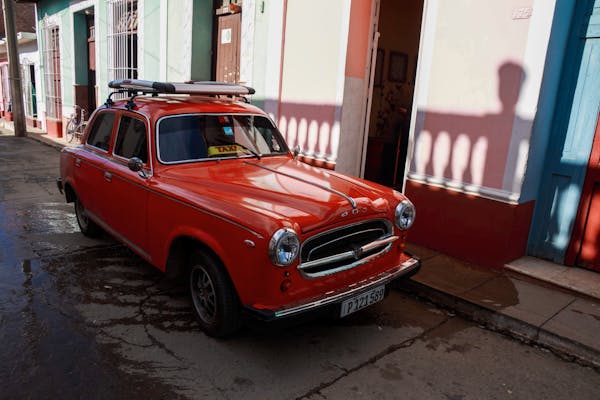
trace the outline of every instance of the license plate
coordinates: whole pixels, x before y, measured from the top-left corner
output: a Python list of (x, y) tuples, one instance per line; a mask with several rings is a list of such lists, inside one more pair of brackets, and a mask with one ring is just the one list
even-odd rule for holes
[(366, 292), (346, 300), (341, 304), (341, 308), (340, 317), (344, 317), (357, 311), (367, 307), (384, 299), (385, 291), (385, 284), (376, 288), (370, 290)]

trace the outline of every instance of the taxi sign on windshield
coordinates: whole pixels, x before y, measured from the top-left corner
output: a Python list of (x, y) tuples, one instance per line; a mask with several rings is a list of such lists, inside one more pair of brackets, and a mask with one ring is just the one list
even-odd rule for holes
[(209, 157), (217, 155), (229, 154), (241, 152), (244, 150), (241, 146), (233, 144), (234, 145), (220, 145), (212, 146), (208, 147), (208, 155)]

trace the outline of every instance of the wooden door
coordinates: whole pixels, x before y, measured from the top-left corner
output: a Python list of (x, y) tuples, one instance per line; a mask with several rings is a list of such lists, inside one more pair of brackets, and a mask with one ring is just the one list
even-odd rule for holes
[(577, 207), (581, 199), (600, 101), (600, 0), (586, 0), (574, 3), (575, 11), (562, 71), (552, 129), (550, 136), (528, 247), (528, 254), (560, 263), (569, 263), (566, 257), (574, 226)]
[(572, 264), (600, 271), (600, 113), (596, 127), (592, 151), (589, 162), (573, 233), (566, 260), (566, 264)]
[(225, 15), (218, 17), (217, 53), (216, 72), (216, 80), (231, 83), (238, 83), (240, 78), (240, 49), (241, 27), (241, 13)]

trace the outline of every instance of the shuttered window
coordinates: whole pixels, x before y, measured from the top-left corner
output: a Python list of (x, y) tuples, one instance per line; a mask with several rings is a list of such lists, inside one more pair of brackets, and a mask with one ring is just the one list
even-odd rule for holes
[(55, 119), (62, 119), (61, 76), (60, 61), (60, 53), (59, 40), (60, 36), (59, 27), (46, 22), (43, 26), (43, 49), (44, 67), (45, 97), (46, 111), (47, 117)]

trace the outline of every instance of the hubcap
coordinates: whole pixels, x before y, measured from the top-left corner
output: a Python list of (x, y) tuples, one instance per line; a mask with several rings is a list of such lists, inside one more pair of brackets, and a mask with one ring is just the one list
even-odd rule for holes
[(213, 283), (210, 276), (203, 266), (194, 266), (191, 275), (190, 283), (191, 287), (192, 297), (195, 307), (201, 319), (207, 323), (214, 323), (216, 315), (216, 295)]

